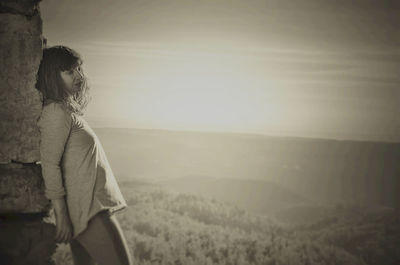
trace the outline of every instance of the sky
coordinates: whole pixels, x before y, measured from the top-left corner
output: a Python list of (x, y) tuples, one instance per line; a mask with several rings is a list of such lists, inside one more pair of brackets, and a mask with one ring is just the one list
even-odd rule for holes
[(92, 127), (112, 127), (256, 133), (270, 135), (310, 137), (337, 139), (400, 142), (400, 15), (400, 2), (384, 0), (380, 1), (268, 0), (197, 0), (139, 0), (85, 0), (41, 0), (40, 7), (43, 24), (43, 34), (49, 45), (66, 45), (81, 54), (92, 97), (84, 117)]

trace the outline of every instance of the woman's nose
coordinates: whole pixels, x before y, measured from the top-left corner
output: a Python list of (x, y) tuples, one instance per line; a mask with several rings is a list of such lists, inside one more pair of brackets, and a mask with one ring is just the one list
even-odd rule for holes
[(80, 71), (78, 70), (74, 71), (78, 73), (75, 77), (78, 79), (83, 79), (83, 73)]

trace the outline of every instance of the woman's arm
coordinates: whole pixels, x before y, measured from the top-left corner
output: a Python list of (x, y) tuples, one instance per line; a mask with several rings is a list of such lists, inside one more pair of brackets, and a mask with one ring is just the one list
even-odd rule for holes
[(38, 122), (41, 135), (40, 138), (40, 155), (42, 174), (45, 185), (45, 197), (50, 200), (59, 199), (67, 194), (66, 193), (63, 184), (61, 165), (61, 161), (64, 151), (65, 145), (69, 136), (72, 125), (72, 119), (69, 114), (65, 112), (65, 111), (59, 103), (52, 103), (43, 108), (41, 116)]
[(61, 198), (51, 200), (52, 202), (53, 207), (56, 213), (64, 214), (68, 214), (68, 211), (67, 206), (65, 201), (65, 197), (61, 197)]
[(40, 140), (40, 154), (42, 174), (45, 185), (45, 197), (51, 200), (56, 216), (56, 241), (67, 243), (72, 235), (72, 228), (65, 199), (66, 192), (63, 183), (62, 171), (61, 166), (61, 162), (65, 147), (67, 141), (72, 127), (72, 117), (57, 103), (52, 103), (43, 108), (41, 116), (38, 122), (41, 135)]

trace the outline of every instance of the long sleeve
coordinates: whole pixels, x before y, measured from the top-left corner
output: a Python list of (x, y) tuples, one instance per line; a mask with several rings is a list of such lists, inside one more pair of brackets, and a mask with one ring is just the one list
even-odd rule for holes
[(51, 103), (43, 108), (38, 124), (41, 133), (40, 140), (40, 154), (42, 174), (45, 186), (45, 197), (51, 200), (63, 197), (66, 193), (63, 184), (63, 179), (61, 165), (61, 161), (65, 146), (69, 136), (72, 125), (72, 119), (70, 114), (65, 111), (59, 103)]

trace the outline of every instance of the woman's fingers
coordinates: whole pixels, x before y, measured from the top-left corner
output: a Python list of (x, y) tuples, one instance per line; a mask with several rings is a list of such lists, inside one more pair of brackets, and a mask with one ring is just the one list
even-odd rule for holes
[(64, 229), (62, 236), (62, 242), (65, 243), (67, 235), (67, 231)]
[(57, 226), (55, 239), (58, 244), (60, 241), (60, 234), (61, 232), (59, 228)]
[(64, 243), (68, 243), (69, 235), (69, 229), (66, 225), (64, 232), (63, 241)]
[(57, 238), (57, 242), (61, 243), (62, 241), (63, 236), (63, 232), (62, 229), (59, 229), (59, 232)]
[(62, 214), (58, 220), (57, 218), (56, 231), (56, 242), (60, 243), (68, 243), (69, 241), (72, 237), (73, 229), (71, 221), (70, 221), (68, 216), (62, 216)]
[(57, 229), (56, 238), (56, 242), (61, 243), (63, 243), (65, 241), (66, 235), (66, 230), (64, 229)]
[(68, 243), (69, 233), (67, 229), (64, 234), (63, 241), (64, 243)]
[(66, 240), (66, 244), (67, 243), (71, 240), (72, 234), (71, 230), (69, 230), (67, 234)]
[(72, 231), (69, 227), (65, 226), (66, 227), (62, 227), (64, 228), (60, 230), (59, 236), (58, 238), (59, 242), (66, 243), (68, 243), (72, 237)]

